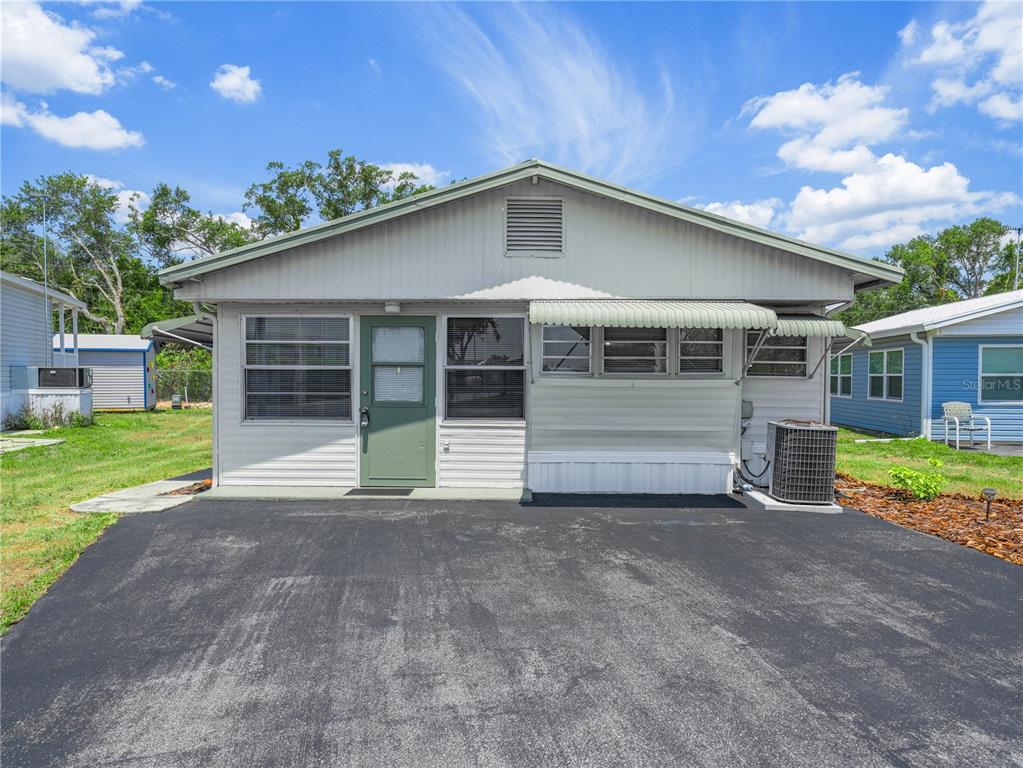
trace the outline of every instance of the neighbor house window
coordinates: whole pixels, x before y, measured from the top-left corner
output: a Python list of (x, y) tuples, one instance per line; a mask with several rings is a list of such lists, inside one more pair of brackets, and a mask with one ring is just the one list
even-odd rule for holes
[(852, 397), (852, 354), (842, 354), (831, 358), (830, 365), (830, 395), (837, 397)]
[(978, 402), (987, 404), (994, 403), (1017, 404), (1023, 402), (1023, 346), (981, 346), (980, 351), (980, 396)]
[(701, 373), (723, 373), (723, 329), (679, 329), (679, 370), (680, 374)]
[(651, 374), (665, 374), (668, 370), (667, 359), (668, 351), (667, 328), (642, 328), (608, 327), (603, 329), (603, 372), (610, 374), (628, 373)]
[(519, 317), (454, 317), (447, 319), (445, 371), (445, 413), (447, 419), (524, 419), (525, 335), (525, 320)]
[(547, 373), (576, 373), (589, 374), (591, 370), (591, 329), (587, 327), (561, 326), (544, 326), (542, 330), (542, 370)]
[(868, 362), (868, 398), (901, 401), (903, 397), (903, 374), (904, 354), (902, 349), (869, 351)]
[(758, 376), (774, 376), (805, 377), (807, 373), (807, 336), (777, 336), (769, 335), (757, 351), (755, 358), (751, 357), (761, 336), (760, 331), (749, 331), (746, 335), (746, 363), (752, 362), (749, 368), (749, 375)]
[(299, 316), (245, 317), (244, 364), (245, 418), (251, 420), (280, 419), (351, 419), (350, 319), (345, 317)]

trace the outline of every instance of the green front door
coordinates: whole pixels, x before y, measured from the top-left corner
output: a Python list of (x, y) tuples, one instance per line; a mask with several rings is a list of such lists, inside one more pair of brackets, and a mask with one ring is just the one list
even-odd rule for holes
[(365, 486), (404, 487), (418, 486), (433, 487), (435, 483), (435, 317), (373, 317), (363, 316), (361, 320), (360, 375), (360, 485)]

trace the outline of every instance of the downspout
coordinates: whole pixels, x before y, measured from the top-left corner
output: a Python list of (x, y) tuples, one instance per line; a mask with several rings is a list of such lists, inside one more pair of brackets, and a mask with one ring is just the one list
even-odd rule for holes
[(927, 337), (921, 338), (918, 331), (914, 331), (909, 336), (910, 340), (921, 346), (921, 353), (922, 357), (921, 366), (920, 418), (921, 436), (929, 440), (931, 433), (931, 346)]
[(218, 415), (219, 391), (219, 371), (217, 363), (217, 342), (218, 327), (217, 316), (206, 312), (199, 301), (193, 301), (192, 306), (194, 315), (199, 319), (206, 319), (211, 323), (212, 341), (211, 340), (212, 352), (213, 386), (212, 421), (212, 487), (219, 486), (219, 420)]

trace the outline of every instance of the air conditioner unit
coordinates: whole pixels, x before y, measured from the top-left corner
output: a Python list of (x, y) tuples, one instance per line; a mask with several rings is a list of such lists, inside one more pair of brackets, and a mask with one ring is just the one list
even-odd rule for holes
[(783, 502), (810, 504), (831, 504), (834, 500), (835, 463), (837, 428), (816, 422), (795, 420), (768, 422), (767, 458), (771, 461), (769, 492), (772, 497)]

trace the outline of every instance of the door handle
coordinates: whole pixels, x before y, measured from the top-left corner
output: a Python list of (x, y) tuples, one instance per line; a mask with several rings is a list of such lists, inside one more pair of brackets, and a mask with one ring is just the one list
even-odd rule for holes
[(360, 410), (360, 428), (366, 428), (370, 426), (370, 420), (369, 411), (368, 407), (362, 407)]

